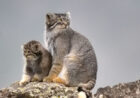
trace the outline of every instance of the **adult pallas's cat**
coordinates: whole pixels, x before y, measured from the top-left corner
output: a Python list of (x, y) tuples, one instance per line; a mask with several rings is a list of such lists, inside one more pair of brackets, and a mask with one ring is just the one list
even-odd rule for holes
[(96, 81), (97, 67), (97, 63), (96, 58), (93, 47), (92, 46), (88, 39), (79, 33), (70, 28), (70, 18), (69, 13), (48, 13), (46, 16), (46, 33), (45, 41), (47, 50), (51, 53), (53, 59), (52, 62), (52, 67), (49, 73), (48, 77), (47, 77), (42, 81), (62, 83), (68, 86), (79, 86), (79, 89), (84, 89), (91, 90), (94, 86)]

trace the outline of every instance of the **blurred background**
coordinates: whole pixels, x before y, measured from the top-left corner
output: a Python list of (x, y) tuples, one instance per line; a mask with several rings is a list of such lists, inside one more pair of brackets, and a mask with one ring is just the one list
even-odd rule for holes
[(26, 42), (32, 40), (37, 40), (44, 44), (43, 38), (43, 34), (45, 25), (45, 16), (47, 12), (64, 12), (71, 11), (71, 27), (75, 30), (86, 36), (90, 41), (95, 49), (97, 57), (98, 63), (98, 71), (97, 82), (94, 91), (96, 91), (98, 87), (103, 87), (109, 85), (111, 86), (121, 82), (127, 82), (134, 81), (140, 79), (140, 0), (68, 0), (10, 0), (0, 0), (0, 88), (6, 87), (12, 83), (16, 81), (21, 79), (23, 66), (23, 60), (21, 48), (21, 45)]

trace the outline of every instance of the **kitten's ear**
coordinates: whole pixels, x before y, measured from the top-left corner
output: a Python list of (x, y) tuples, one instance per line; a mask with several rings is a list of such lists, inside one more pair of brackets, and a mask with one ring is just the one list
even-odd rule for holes
[(39, 47), (38, 43), (36, 46), (35, 44), (35, 48), (37, 51)]
[(66, 15), (70, 20), (71, 18), (70, 12), (66, 12)]
[(42, 46), (40, 44), (36, 44), (34, 47), (35, 51), (38, 52), (42, 49), (39, 48)]
[(25, 45), (26, 44), (21, 45), (21, 49), (24, 49), (24, 45)]

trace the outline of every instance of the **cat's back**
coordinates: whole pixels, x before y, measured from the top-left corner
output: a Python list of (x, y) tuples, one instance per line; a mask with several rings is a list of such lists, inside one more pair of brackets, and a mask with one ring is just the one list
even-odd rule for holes
[(71, 37), (71, 47), (72, 51), (75, 51), (80, 53), (84, 52), (83, 53), (87, 51), (91, 51), (94, 52), (92, 45), (88, 39), (83, 35), (78, 32), (75, 31), (71, 29), (69, 29), (69, 33), (70, 31), (72, 36)]

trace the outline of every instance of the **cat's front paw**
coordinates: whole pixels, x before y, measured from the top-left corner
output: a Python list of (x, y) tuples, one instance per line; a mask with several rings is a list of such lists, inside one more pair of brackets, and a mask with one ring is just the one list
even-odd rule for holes
[(53, 78), (49, 76), (48, 76), (44, 78), (43, 77), (43, 82), (53, 82)]
[(59, 77), (57, 77), (53, 79), (53, 82), (58, 83), (60, 83), (66, 85), (66, 81), (65, 81)]

